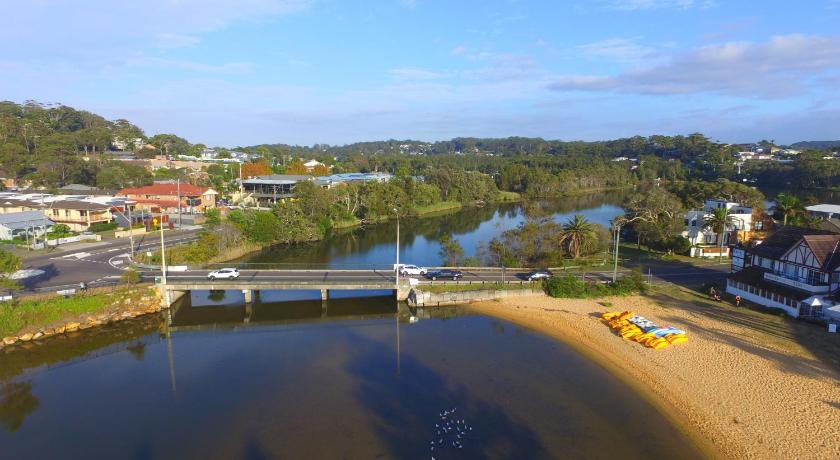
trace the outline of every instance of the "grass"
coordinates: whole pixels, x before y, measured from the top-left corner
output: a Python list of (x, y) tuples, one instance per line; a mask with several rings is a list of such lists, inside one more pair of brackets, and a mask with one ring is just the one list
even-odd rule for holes
[(355, 227), (360, 225), (360, 221), (354, 217), (349, 219), (341, 220), (337, 220), (332, 222), (332, 229), (342, 229)]
[(461, 292), (485, 290), (513, 290), (532, 289), (541, 287), (539, 282), (509, 284), (499, 282), (497, 283), (484, 283), (462, 284), (441, 284), (421, 285), (420, 289), (421, 291), (437, 293), (450, 292)]
[(459, 209), (464, 206), (459, 202), (455, 201), (442, 201), (434, 204), (423, 206), (414, 206), (414, 213), (417, 215), (421, 215), (444, 211), (456, 209)]
[(0, 304), (0, 336), (8, 336), (13, 335), (27, 328), (39, 328), (69, 317), (75, 317), (86, 314), (93, 314), (101, 312), (113, 304), (123, 301), (128, 298), (136, 298), (142, 296), (146, 290), (141, 288), (124, 288), (112, 293), (105, 293), (81, 295), (76, 295), (66, 298), (57, 296), (38, 300), (26, 300), (19, 302), (8, 302)]

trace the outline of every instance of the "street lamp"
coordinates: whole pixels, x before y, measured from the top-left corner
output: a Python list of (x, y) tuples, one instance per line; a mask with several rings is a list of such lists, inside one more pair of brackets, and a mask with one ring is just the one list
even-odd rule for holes
[(160, 220), (160, 228), (161, 250), (161, 264), (163, 297), (165, 302), (168, 304), (169, 296), (166, 290), (167, 279), (166, 276), (166, 267), (165, 248), (164, 239), (163, 218), (163, 214), (161, 211)]
[(399, 291), (399, 278), (400, 264), (399, 260), (400, 242), (400, 225), (399, 212), (397, 208), (393, 208), (396, 215), (397, 220), (396, 237), (396, 258), (395, 273), (396, 287)]
[(614, 238), (614, 265), (613, 276), (612, 280), (614, 284), (617, 280), (617, 276), (618, 256), (620, 235), (621, 221), (614, 221), (613, 225), (615, 233)]

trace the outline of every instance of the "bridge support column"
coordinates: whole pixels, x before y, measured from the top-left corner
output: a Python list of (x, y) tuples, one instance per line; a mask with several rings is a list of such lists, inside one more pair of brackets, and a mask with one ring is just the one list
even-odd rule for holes
[(327, 289), (321, 289), (321, 300), (324, 301), (328, 300), (329, 298), (329, 290)]
[(245, 312), (244, 323), (250, 323), (250, 320), (253, 313), (253, 302), (249, 302), (245, 304)]
[(253, 291), (249, 289), (243, 289), (242, 291), (244, 295), (246, 305), (252, 303), (253, 301)]

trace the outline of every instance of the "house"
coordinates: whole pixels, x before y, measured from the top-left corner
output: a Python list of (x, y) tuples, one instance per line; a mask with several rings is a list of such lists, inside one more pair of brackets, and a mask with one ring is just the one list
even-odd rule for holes
[(332, 169), (331, 165), (327, 165), (314, 159), (311, 159), (303, 164), (307, 171), (307, 172), (312, 173), (315, 169), (317, 167), (327, 167), (328, 169)]
[(113, 218), (110, 205), (73, 197), (32, 193), (28, 194), (2, 193), (0, 197), (0, 215), (25, 211), (41, 211), (56, 224), (64, 224), (74, 231), (87, 231), (92, 224), (110, 222)]
[(781, 309), (791, 316), (823, 320), (825, 307), (836, 305), (835, 298), (840, 287), (840, 234), (821, 230), (784, 226), (752, 248), (740, 247), (733, 250), (732, 273), (727, 280), (726, 292), (732, 295), (739, 295), (744, 299), (766, 307)]
[(17, 236), (21, 236), (32, 235), (41, 236), (48, 231), (55, 224), (41, 211), (22, 211), (18, 212), (0, 214), (0, 240), (11, 240)]
[(117, 192), (117, 196), (129, 198), (136, 203), (136, 208), (153, 212), (176, 212), (179, 208), (188, 212), (203, 212), (207, 209), (216, 207), (219, 193), (210, 188), (197, 186), (187, 183), (156, 183), (148, 186), (133, 188), (126, 188)]
[(314, 177), (307, 175), (289, 175), (276, 174), (272, 175), (258, 176), (239, 181), (241, 190), (241, 195), (237, 201), (251, 201), (261, 205), (269, 205), (276, 202), (293, 196), (293, 191), (296, 185), (301, 182), (314, 180)]
[(372, 172), (368, 173), (344, 173), (315, 178), (315, 183), (324, 188), (332, 188), (338, 185), (354, 182), (377, 182), (382, 183), (390, 181), (393, 177), (391, 174), (379, 172)]
[[(740, 242), (749, 240), (754, 229), (752, 213), (753, 209), (735, 202), (719, 199), (708, 199), (705, 203), (702, 210), (687, 211), (685, 218), (686, 229), (682, 233), (692, 244), (691, 257), (713, 257), (729, 255), (729, 246)], [(733, 222), (727, 226), (722, 236), (723, 240), (723, 253), (720, 255), (720, 248), (719, 235), (709, 228), (705, 228), (706, 221), (718, 207), (728, 209)]]

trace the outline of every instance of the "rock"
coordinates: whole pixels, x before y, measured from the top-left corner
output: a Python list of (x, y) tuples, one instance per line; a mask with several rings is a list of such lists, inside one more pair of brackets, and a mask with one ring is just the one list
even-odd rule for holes
[(54, 330), (56, 334), (61, 334), (65, 333), (66, 327), (65, 325), (63, 325), (56, 327)]
[(24, 342), (27, 342), (33, 339), (33, 334), (31, 333), (27, 333), (20, 336), (19, 339), (20, 340)]
[(83, 323), (85, 324), (80, 324), (78, 328), (79, 330), (83, 330), (88, 329), (94, 326), (93, 324), (89, 323)]
[(38, 331), (32, 336), (32, 340), (37, 340), (41, 338), (45, 335), (43, 331)]
[(11, 337), (7, 337), (3, 338), (3, 343), (6, 345), (12, 345), (16, 343), (18, 341), (18, 337), (10, 336)]
[(80, 323), (74, 322), (65, 325), (65, 331), (63, 332), (73, 332), (79, 330), (80, 326), (81, 326)]

